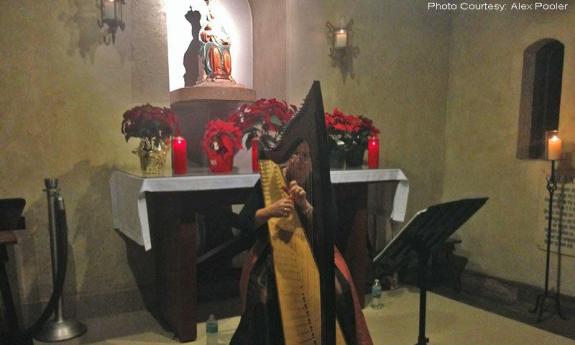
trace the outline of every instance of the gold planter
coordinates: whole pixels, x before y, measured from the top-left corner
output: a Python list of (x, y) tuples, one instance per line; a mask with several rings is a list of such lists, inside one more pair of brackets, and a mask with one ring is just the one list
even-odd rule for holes
[(133, 152), (139, 155), (141, 168), (143, 175), (151, 176), (152, 175), (162, 175), (164, 168), (169, 145), (169, 139), (153, 138), (142, 138), (138, 148)]

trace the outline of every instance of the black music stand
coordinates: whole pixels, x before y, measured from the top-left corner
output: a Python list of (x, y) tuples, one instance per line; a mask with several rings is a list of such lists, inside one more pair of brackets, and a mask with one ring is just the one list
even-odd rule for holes
[(427, 291), (426, 280), (429, 259), (432, 252), (436, 249), (463, 224), (480, 208), (484, 205), (488, 198), (482, 197), (448, 202), (432, 206), (418, 212), (373, 260), (375, 262), (383, 262), (392, 267), (397, 267), (402, 263), (409, 259), (412, 252), (416, 252), (418, 264), (418, 286), (420, 290), (419, 335), (417, 345), (426, 345), (429, 340), (425, 335), (426, 309), (426, 295)]

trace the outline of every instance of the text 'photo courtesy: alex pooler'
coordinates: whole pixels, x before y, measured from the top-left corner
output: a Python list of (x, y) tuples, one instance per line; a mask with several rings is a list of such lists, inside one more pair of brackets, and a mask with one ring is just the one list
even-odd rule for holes
[(544, 12), (551, 11), (564, 11), (568, 9), (569, 4), (565, 2), (544, 3), (542, 2), (516, 2), (508, 3), (470, 2), (462, 2), (458, 3), (452, 2), (443, 3), (433, 2), (427, 2), (427, 9), (431, 11), (485, 11), (492, 12), (515, 11), (540, 11)]

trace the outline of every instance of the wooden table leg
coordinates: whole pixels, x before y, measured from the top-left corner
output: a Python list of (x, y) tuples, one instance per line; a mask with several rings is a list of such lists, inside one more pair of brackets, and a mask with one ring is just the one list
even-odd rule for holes
[(197, 336), (197, 297), (196, 252), (195, 248), (197, 229), (197, 223), (188, 223), (180, 225), (175, 233), (165, 239), (164, 261), (156, 262), (157, 268), (157, 277), (165, 288), (160, 295), (161, 312), (166, 322), (171, 326), (172, 330), (181, 342), (194, 341)]
[(346, 259), (355, 284), (358, 292), (358, 298), (361, 306), (363, 307), (365, 303), (364, 293), (366, 282), (366, 274), (369, 263), (369, 259), (367, 249), (367, 209), (360, 209), (356, 211), (353, 222), (353, 230), (348, 239), (346, 251)]
[(196, 340), (198, 315), (197, 310), (198, 283), (197, 278), (197, 258), (198, 226), (196, 213), (213, 214), (216, 208), (243, 202), (247, 196), (250, 189), (236, 189), (234, 190), (204, 191), (173, 193), (166, 192), (147, 193), (146, 197), (152, 241), (152, 249), (155, 259), (155, 275), (156, 299), (160, 316), (169, 328), (181, 342)]
[(367, 235), (368, 215), (366, 207), (367, 205), (367, 184), (346, 184), (344, 185), (336, 185), (336, 194), (341, 232), (336, 240), (336, 245), (340, 248), (348, 266), (358, 293), (358, 298), (361, 306), (364, 306), (365, 300), (364, 296), (366, 283), (366, 274), (369, 263), (369, 257), (367, 243)]
[(156, 299), (160, 317), (181, 342), (194, 341), (197, 336), (197, 286), (196, 261), (197, 224), (191, 220), (195, 219), (194, 213), (185, 215), (186, 211), (177, 195), (155, 195), (148, 199), (148, 207), (152, 232), (152, 250), (154, 254)]

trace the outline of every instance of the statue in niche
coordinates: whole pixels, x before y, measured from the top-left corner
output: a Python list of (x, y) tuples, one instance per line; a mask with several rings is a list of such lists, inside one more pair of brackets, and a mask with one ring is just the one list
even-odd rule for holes
[(184, 75), (185, 86), (193, 86), (200, 80), (200, 64), (201, 64), (198, 53), (201, 49), (201, 45), (199, 39), (199, 34), (201, 26), (200, 23), (201, 15), (199, 11), (193, 10), (190, 6), (190, 10), (185, 15), (186, 20), (191, 24), (192, 30), (192, 40), (189, 45), (189, 46), (184, 55), (184, 65), (186, 72)]
[(201, 46), (199, 52), (205, 74), (201, 81), (206, 79), (214, 81), (214, 80), (221, 79), (233, 81), (231, 74), (232, 63), (231, 59), (230, 50), (231, 43), (230, 38), (223, 25), (216, 17), (213, 10), (213, 4), (215, 0), (205, 0), (208, 10), (205, 19), (205, 24), (201, 29), (199, 35)]

